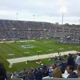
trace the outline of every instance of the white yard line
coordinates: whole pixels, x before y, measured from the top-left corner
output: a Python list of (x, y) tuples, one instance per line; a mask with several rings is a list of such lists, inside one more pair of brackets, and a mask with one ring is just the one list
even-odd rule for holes
[[(22, 62), (29, 60), (35, 60), (47, 58), (52, 57), (58, 56), (58, 53), (50, 53), (52, 54), (47, 54), (41, 55), (37, 56), (39, 55), (34, 56), (24, 57), (11, 59), (7, 59), (7, 61), (11, 64), (15, 63)], [(78, 52), (76, 51), (73, 50), (73, 51), (60, 52), (62, 56), (63, 55), (66, 55), (70, 53), (72, 54), (76, 54)]]
[(9, 47), (5, 45), (6, 47), (10, 49), (10, 50), (15, 52), (17, 54), (23, 57), (24, 56), (20, 54), (14, 50)]
[[(2, 55), (4, 54), (0, 53), (1, 56), (6, 60), (6, 58)], [(4, 49), (0, 47), (0, 48), (4, 50)]]
[[(8, 54), (9, 54), (9, 52), (3, 48), (1, 46), (0, 48)], [(4, 58), (6, 59), (5, 56)], [(13, 55), (12, 57), (14, 57)]]

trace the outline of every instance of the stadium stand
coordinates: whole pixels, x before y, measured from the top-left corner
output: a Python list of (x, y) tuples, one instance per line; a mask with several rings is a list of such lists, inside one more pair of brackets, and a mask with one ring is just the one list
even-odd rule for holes
[[(80, 37), (80, 31), (79, 33), (80, 29), (79, 27), (74, 28), (76, 27), (70, 27), (63, 25), (65, 26), (58, 25), (58, 26), (54, 24), (45, 22), (37, 22), (23, 21), (19, 21), (5, 20), (0, 20), (0, 39), (5, 39), (9, 40), (18, 39), (32, 39), (36, 38), (34, 39), (42, 37), (44, 38), (48, 37), (49, 38), (67, 38), (69, 35), (71, 38), (72, 39), (78, 39), (79, 41)], [(64, 31), (63, 29), (64, 27)]]

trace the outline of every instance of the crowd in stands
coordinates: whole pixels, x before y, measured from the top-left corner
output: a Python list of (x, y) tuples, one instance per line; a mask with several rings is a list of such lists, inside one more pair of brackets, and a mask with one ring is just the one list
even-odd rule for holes
[[(70, 53), (69, 53), (66, 61), (64, 63), (64, 58), (62, 57), (64, 56), (60, 57), (62, 55), (59, 55), (59, 56), (54, 58), (55, 61), (56, 59), (56, 62), (59, 61), (59, 63), (57, 63), (49, 65), (43, 65), (36, 68), (32, 68), (32, 67), (29, 69), (25, 69), (21, 71), (17, 71), (13, 73), (10, 73), (6, 72), (6, 71), (2, 63), (0, 63), (0, 80), (5, 80), (6, 77), (6, 80), (22, 80), (20, 79), (25, 80), (43, 80), (49, 78), (79, 78), (80, 76), (80, 53), (78, 53), (75, 55), (74, 55)], [(65, 58), (67, 55), (64, 55)], [(77, 58), (76, 56), (77, 54)]]
[[(63, 26), (59, 25), (51, 24), (53, 23), (42, 22), (38, 22), (24, 21), (19, 21), (5, 20), (0, 20), (0, 39), (13, 39), (17, 38), (22, 39), (28, 39), (26, 38), (30, 39), (44, 37), (56, 37), (56, 38), (60, 37), (64, 37), (68, 35), (72, 36), (72, 38), (74, 38), (78, 39), (76, 38), (80, 39), (79, 35), (80, 33), (80, 29), (78, 26), (77, 28), (73, 27), (72, 28), (67, 26), (64, 26), (64, 30), (63, 31)], [(64, 35), (63, 33), (64, 31)]]
[[(0, 20), (0, 37), (1, 39), (8, 38), (34, 38), (39, 37), (45, 35), (41, 32), (46, 31), (50, 29), (53, 29), (54, 30), (53, 24), (42, 22), (31, 22), (27, 21), (29, 22), (23, 21), (18, 21), (4, 20)], [(1, 36), (2, 35), (4, 36)]]

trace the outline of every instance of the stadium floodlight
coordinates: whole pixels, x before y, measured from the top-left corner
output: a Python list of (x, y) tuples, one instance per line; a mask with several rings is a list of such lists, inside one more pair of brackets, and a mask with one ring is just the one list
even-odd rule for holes
[(64, 14), (65, 14), (67, 9), (65, 8), (67, 7), (62, 7), (60, 8), (60, 12), (62, 15), (62, 26), (63, 24), (63, 20)]

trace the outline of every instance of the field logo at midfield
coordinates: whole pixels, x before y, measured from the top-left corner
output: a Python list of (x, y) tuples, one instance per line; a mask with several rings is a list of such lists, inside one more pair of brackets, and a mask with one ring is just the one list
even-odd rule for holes
[(21, 45), (22, 48), (34, 48), (34, 46), (30, 45)]

